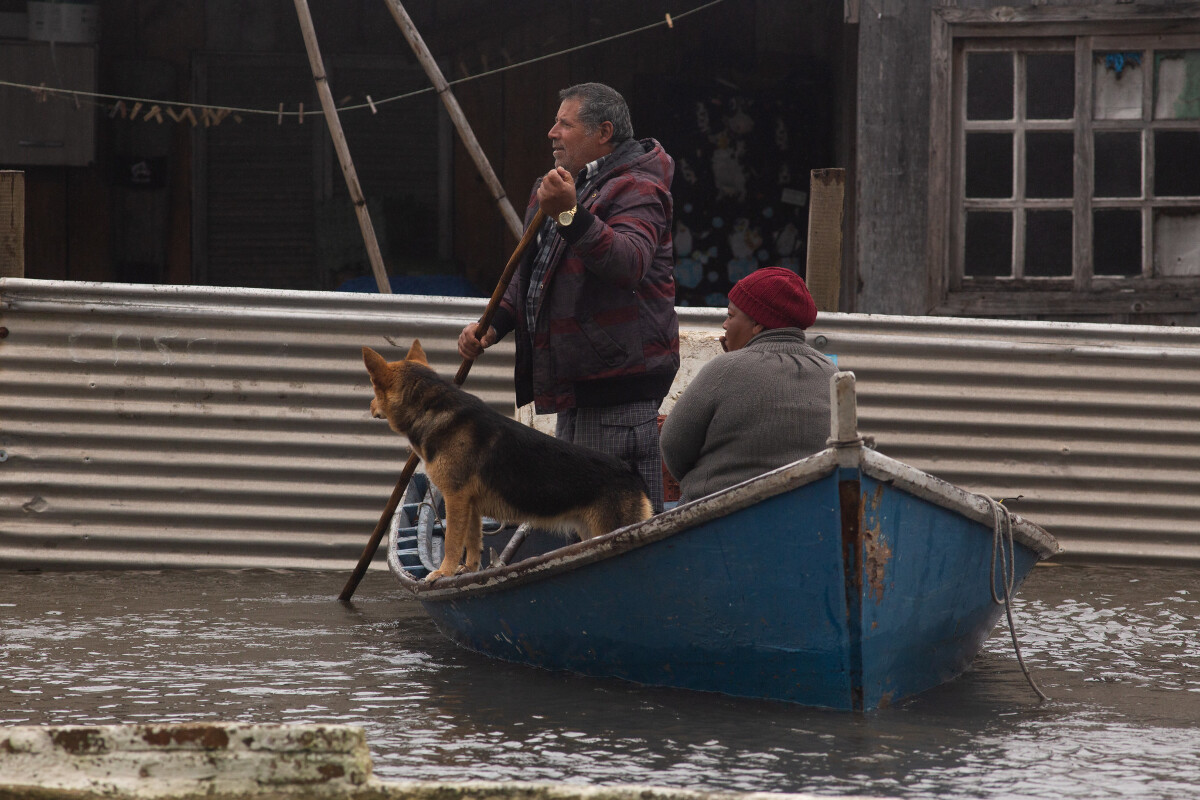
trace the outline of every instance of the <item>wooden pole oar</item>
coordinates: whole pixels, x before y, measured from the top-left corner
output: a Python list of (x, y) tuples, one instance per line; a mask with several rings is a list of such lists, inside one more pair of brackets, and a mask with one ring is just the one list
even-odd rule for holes
[(321, 105), (358, 220), (372, 270), (380, 293), (385, 294), (391, 293), (390, 283), (367, 207), (328, 83), (307, 0), (295, 0), (300, 25)]
[[(390, 521), (396, 510), (415, 471), (419, 458), (414, 452), (409, 457), (374, 530), (353, 572), (339, 596), (339, 601), (348, 602), (352, 597), (372, 561)], [(539, 209), (532, 221), (522, 236), (509, 260), (479, 321), (476, 334), (479, 339), (486, 334), (500, 302), (525, 252), (534, 240), (545, 219), (545, 213)], [(464, 359), (454, 378), (455, 385), (462, 385), (470, 370), (473, 359)]]

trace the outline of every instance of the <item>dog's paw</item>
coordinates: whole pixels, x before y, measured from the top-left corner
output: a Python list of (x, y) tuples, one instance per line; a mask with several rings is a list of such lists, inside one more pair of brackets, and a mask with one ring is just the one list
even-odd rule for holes
[(440, 568), (428, 574), (424, 579), (426, 583), (432, 583), (443, 577), (447, 577), (451, 575), (450, 572)]
[(473, 571), (468, 565), (462, 563), (455, 572), (455, 575), (459, 575), (467, 573)]

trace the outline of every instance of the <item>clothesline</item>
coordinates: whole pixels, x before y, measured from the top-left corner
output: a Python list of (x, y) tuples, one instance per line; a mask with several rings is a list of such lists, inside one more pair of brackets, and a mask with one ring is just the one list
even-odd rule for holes
[[(0, 80), (0, 86), (29, 90), (46, 98), (51, 96), (72, 98), (77, 104), (82, 100), (94, 105), (109, 108), (109, 117), (138, 118), (163, 122), (164, 113), (176, 122), (186, 119), (193, 124), (216, 125), (229, 116), (241, 123), (241, 115), (258, 115), (274, 117), (281, 124), (285, 117), (296, 117), (302, 125), (305, 115), (313, 115), (312, 109), (306, 112), (303, 103), (298, 103), (295, 110), (289, 110), (283, 102), (273, 109), (180, 102), (52, 87)], [(585, 43), (446, 82), (453, 86), (488, 77), (664, 26), (671, 29), (677, 21), (716, 5), (725, 0), (709, 0), (694, 8), (674, 15), (667, 13), (662, 20)], [(339, 111), (356, 111), (368, 109), (375, 114), (381, 106), (433, 92), (435, 87), (428, 87), (376, 100), (364, 94), (365, 102), (351, 103), (352, 95), (344, 98)]]

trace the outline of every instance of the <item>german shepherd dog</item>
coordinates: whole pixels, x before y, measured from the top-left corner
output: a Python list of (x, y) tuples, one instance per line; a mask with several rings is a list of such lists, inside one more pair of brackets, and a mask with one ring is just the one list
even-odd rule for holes
[(445, 556), (439, 568), (426, 577), (427, 581), (479, 569), (482, 546), (482, 515), (507, 523), (529, 522), (541, 528), (566, 532), (573, 529), (585, 540), (651, 517), (653, 509), (640, 474), (614, 457), (551, 437), (498, 413), (476, 397), (437, 375), (430, 367), (419, 341), (415, 339), (404, 361), (389, 362), (369, 347), (363, 347), (363, 356), (375, 393), (370, 409), (375, 418), (386, 419), (394, 431), (405, 436), (425, 465), (428, 476), (444, 495), (446, 510)]

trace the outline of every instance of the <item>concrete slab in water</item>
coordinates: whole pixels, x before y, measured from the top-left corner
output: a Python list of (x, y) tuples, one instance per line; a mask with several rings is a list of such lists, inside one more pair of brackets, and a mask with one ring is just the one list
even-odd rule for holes
[(283, 798), (378, 800), (715, 800), (803, 800), (811, 795), (759, 793), (716, 793), (649, 787), (593, 787), (558, 784), (473, 782), (457, 783), (375, 781), (364, 730), (348, 725), (272, 725), (212, 722), (183, 724), (78, 726), (19, 726), (0, 728), (0, 800), (150, 800), (217, 800)]

